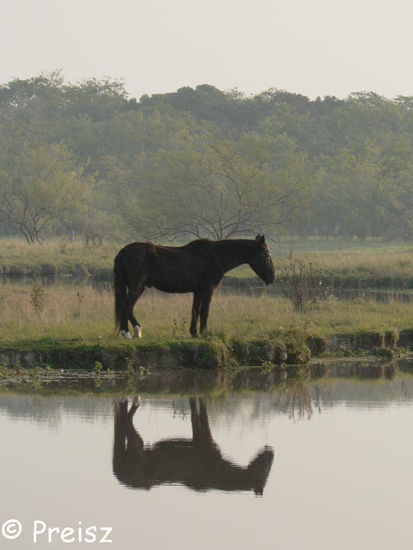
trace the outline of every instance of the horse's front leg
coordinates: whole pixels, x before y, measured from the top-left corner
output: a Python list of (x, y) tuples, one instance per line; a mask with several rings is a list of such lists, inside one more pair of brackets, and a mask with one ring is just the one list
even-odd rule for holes
[(194, 292), (192, 310), (192, 314), (190, 328), (190, 333), (193, 337), (197, 337), (198, 336), (197, 327), (198, 320), (200, 312), (201, 302), (201, 294), (198, 292)]

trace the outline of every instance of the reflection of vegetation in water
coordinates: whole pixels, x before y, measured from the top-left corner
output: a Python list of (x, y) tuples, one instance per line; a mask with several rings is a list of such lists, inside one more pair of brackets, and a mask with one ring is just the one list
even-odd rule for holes
[[(290, 380), (281, 378), (276, 370), (267, 365), (262, 368), (245, 368), (221, 369), (210, 371), (189, 369), (171, 370), (148, 369), (143, 366), (136, 368), (132, 361), (128, 372), (117, 372), (103, 369), (96, 364), (88, 371), (62, 371), (58, 369), (37, 367), (33, 369), (9, 368), (3, 363), (1, 367), (0, 386), (2, 390), (30, 394), (41, 394), (46, 395), (76, 393), (83, 394), (134, 395), (138, 394), (183, 395), (207, 395), (212, 399), (232, 400), (241, 393), (256, 397), (260, 404), (256, 412), (257, 416), (265, 415), (275, 411), (286, 414), (293, 420), (312, 418), (315, 411), (319, 411), (339, 400), (354, 402), (367, 402), (374, 398), (376, 402), (404, 401), (413, 400), (413, 376), (405, 372), (411, 368), (411, 362), (404, 360), (400, 362), (401, 371), (391, 381), (385, 377), (358, 379), (350, 376), (318, 378), (312, 381), (308, 376)], [(336, 371), (349, 367), (347, 372), (351, 374), (353, 362), (337, 363)], [(265, 406), (265, 410), (261, 410), (263, 401), (257, 397), (264, 392), (272, 397)]]
[[(275, 404), (277, 409), (279, 409), (286, 413), (293, 420), (306, 418), (310, 419), (312, 417), (314, 410), (314, 406), (321, 414), (321, 399), (319, 385), (312, 386), (303, 382), (298, 382), (293, 384), (283, 386), (282, 389), (278, 390), (278, 395)], [(313, 391), (315, 392), (315, 397), (311, 396)]]
[(77, 411), (92, 420), (96, 414), (106, 416), (111, 414), (113, 399), (126, 398), (141, 394), (144, 403), (158, 403), (155, 408), (168, 408), (174, 414), (184, 418), (188, 416), (188, 396), (202, 396), (207, 403), (212, 427), (218, 424), (226, 425), (229, 430), (231, 426), (263, 425), (274, 415), (285, 416), (294, 422), (317, 418), (317, 412), (328, 411), (338, 406), (354, 407), (369, 410), (413, 402), (413, 376), (409, 374), (399, 374), (396, 379), (357, 380), (353, 378), (326, 378), (315, 381), (283, 382), (262, 385), (262, 379), (245, 374), (244, 383), (237, 386), (237, 390), (218, 391), (216, 373), (203, 373), (203, 377), (195, 376), (194, 370), (173, 372), (154, 373), (153, 377), (130, 388), (124, 375), (111, 378), (104, 372), (97, 388), (92, 374), (52, 372), (46, 383), (43, 379), (41, 386), (37, 386), (31, 378), (25, 383), (8, 384), (0, 394), (0, 415), (5, 413), (26, 419), (31, 418), (38, 422), (59, 423), (63, 414)]

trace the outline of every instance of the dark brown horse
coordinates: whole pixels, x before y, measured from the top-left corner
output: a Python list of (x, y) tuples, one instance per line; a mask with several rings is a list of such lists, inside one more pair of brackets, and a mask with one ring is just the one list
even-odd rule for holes
[(211, 299), (214, 291), (219, 285), (226, 272), (242, 264), (249, 264), (255, 273), (267, 284), (274, 283), (274, 270), (271, 257), (264, 235), (257, 235), (256, 239), (232, 239), (217, 241), (199, 239), (180, 247), (174, 247), (155, 245), (150, 242), (137, 242), (129, 244), (120, 250), (115, 259), (114, 266), (115, 306), (115, 317), (116, 327), (125, 338), (131, 339), (128, 328), (128, 319), (131, 323), (135, 337), (141, 337), (141, 326), (134, 315), (133, 310), (134, 306), (146, 287), (154, 287), (164, 292), (175, 293), (194, 292), (190, 330), (192, 336), (197, 337), (197, 324), (200, 316), (200, 333), (207, 329), (207, 321)]
[(246, 467), (240, 466), (223, 457), (218, 445), (214, 441), (210, 430), (206, 405), (203, 399), (190, 398), (192, 433), (192, 439), (164, 439), (152, 445), (146, 445), (133, 425), (133, 416), (140, 404), (139, 399), (134, 400), (128, 411), (128, 400), (118, 401), (115, 405), (115, 426), (113, 456), (113, 471), (119, 481), (129, 487), (149, 490), (153, 486), (165, 484), (178, 483), (199, 491), (211, 489), (230, 491), (252, 491), (257, 495), (262, 495), (273, 463), (274, 452), (271, 447), (266, 446), (254, 457)]

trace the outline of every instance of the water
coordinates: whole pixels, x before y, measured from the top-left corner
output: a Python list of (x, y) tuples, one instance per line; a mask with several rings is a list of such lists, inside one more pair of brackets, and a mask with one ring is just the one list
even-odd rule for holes
[[(409, 547), (413, 534), (411, 515), (413, 444), (410, 436), (413, 413), (413, 377), (405, 373), (392, 380), (364, 381), (329, 379), (278, 386), (259, 392), (216, 393), (194, 401), (185, 395), (145, 394), (131, 424), (126, 413), (126, 404), (113, 395), (79, 394), (25, 394), (10, 392), (0, 393), (0, 484), (1, 492), (0, 527), (11, 518), (19, 519), (24, 529), (19, 539), (8, 541), (0, 534), (0, 547), (29, 549), (32, 545), (34, 520), (39, 527), (75, 528), (76, 537), (84, 538), (88, 526), (111, 527), (112, 548), (121, 549), (133, 547), (176, 550), (222, 548), (253, 549), (384, 549)], [(46, 534), (38, 535), (37, 548), (68, 548), (54, 531), (50, 544)], [(68, 547), (89, 548), (94, 544), (74, 541)], [(129, 436), (129, 452), (125, 451), (125, 436)]]
[[(313, 288), (310, 293), (310, 299), (314, 298), (320, 300), (336, 299), (341, 301), (368, 300), (386, 303), (393, 302), (409, 303), (413, 301), (413, 290), (408, 288), (375, 288), (373, 282), (366, 288), (333, 288), (326, 286)], [(100, 292), (112, 292), (112, 281), (96, 279), (92, 277), (72, 276), (13, 276), (7, 277), (3, 275), (0, 279), (0, 284), (13, 284), (30, 287), (37, 283), (46, 287), (61, 286), (70, 287), (81, 290), (82, 288), (90, 286)], [(244, 279), (240, 278), (224, 277), (222, 284), (216, 292), (226, 295), (261, 296), (286, 297), (279, 283), (268, 286), (263, 283), (257, 276)], [(156, 295), (161, 292), (153, 288), (145, 289), (145, 295)]]

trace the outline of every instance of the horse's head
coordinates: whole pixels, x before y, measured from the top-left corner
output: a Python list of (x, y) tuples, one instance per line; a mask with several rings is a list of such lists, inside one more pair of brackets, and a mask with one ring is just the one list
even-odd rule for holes
[(249, 262), (250, 266), (257, 275), (267, 284), (273, 283), (275, 279), (274, 270), (270, 251), (269, 250), (264, 235), (258, 234), (255, 240), (255, 249)]

